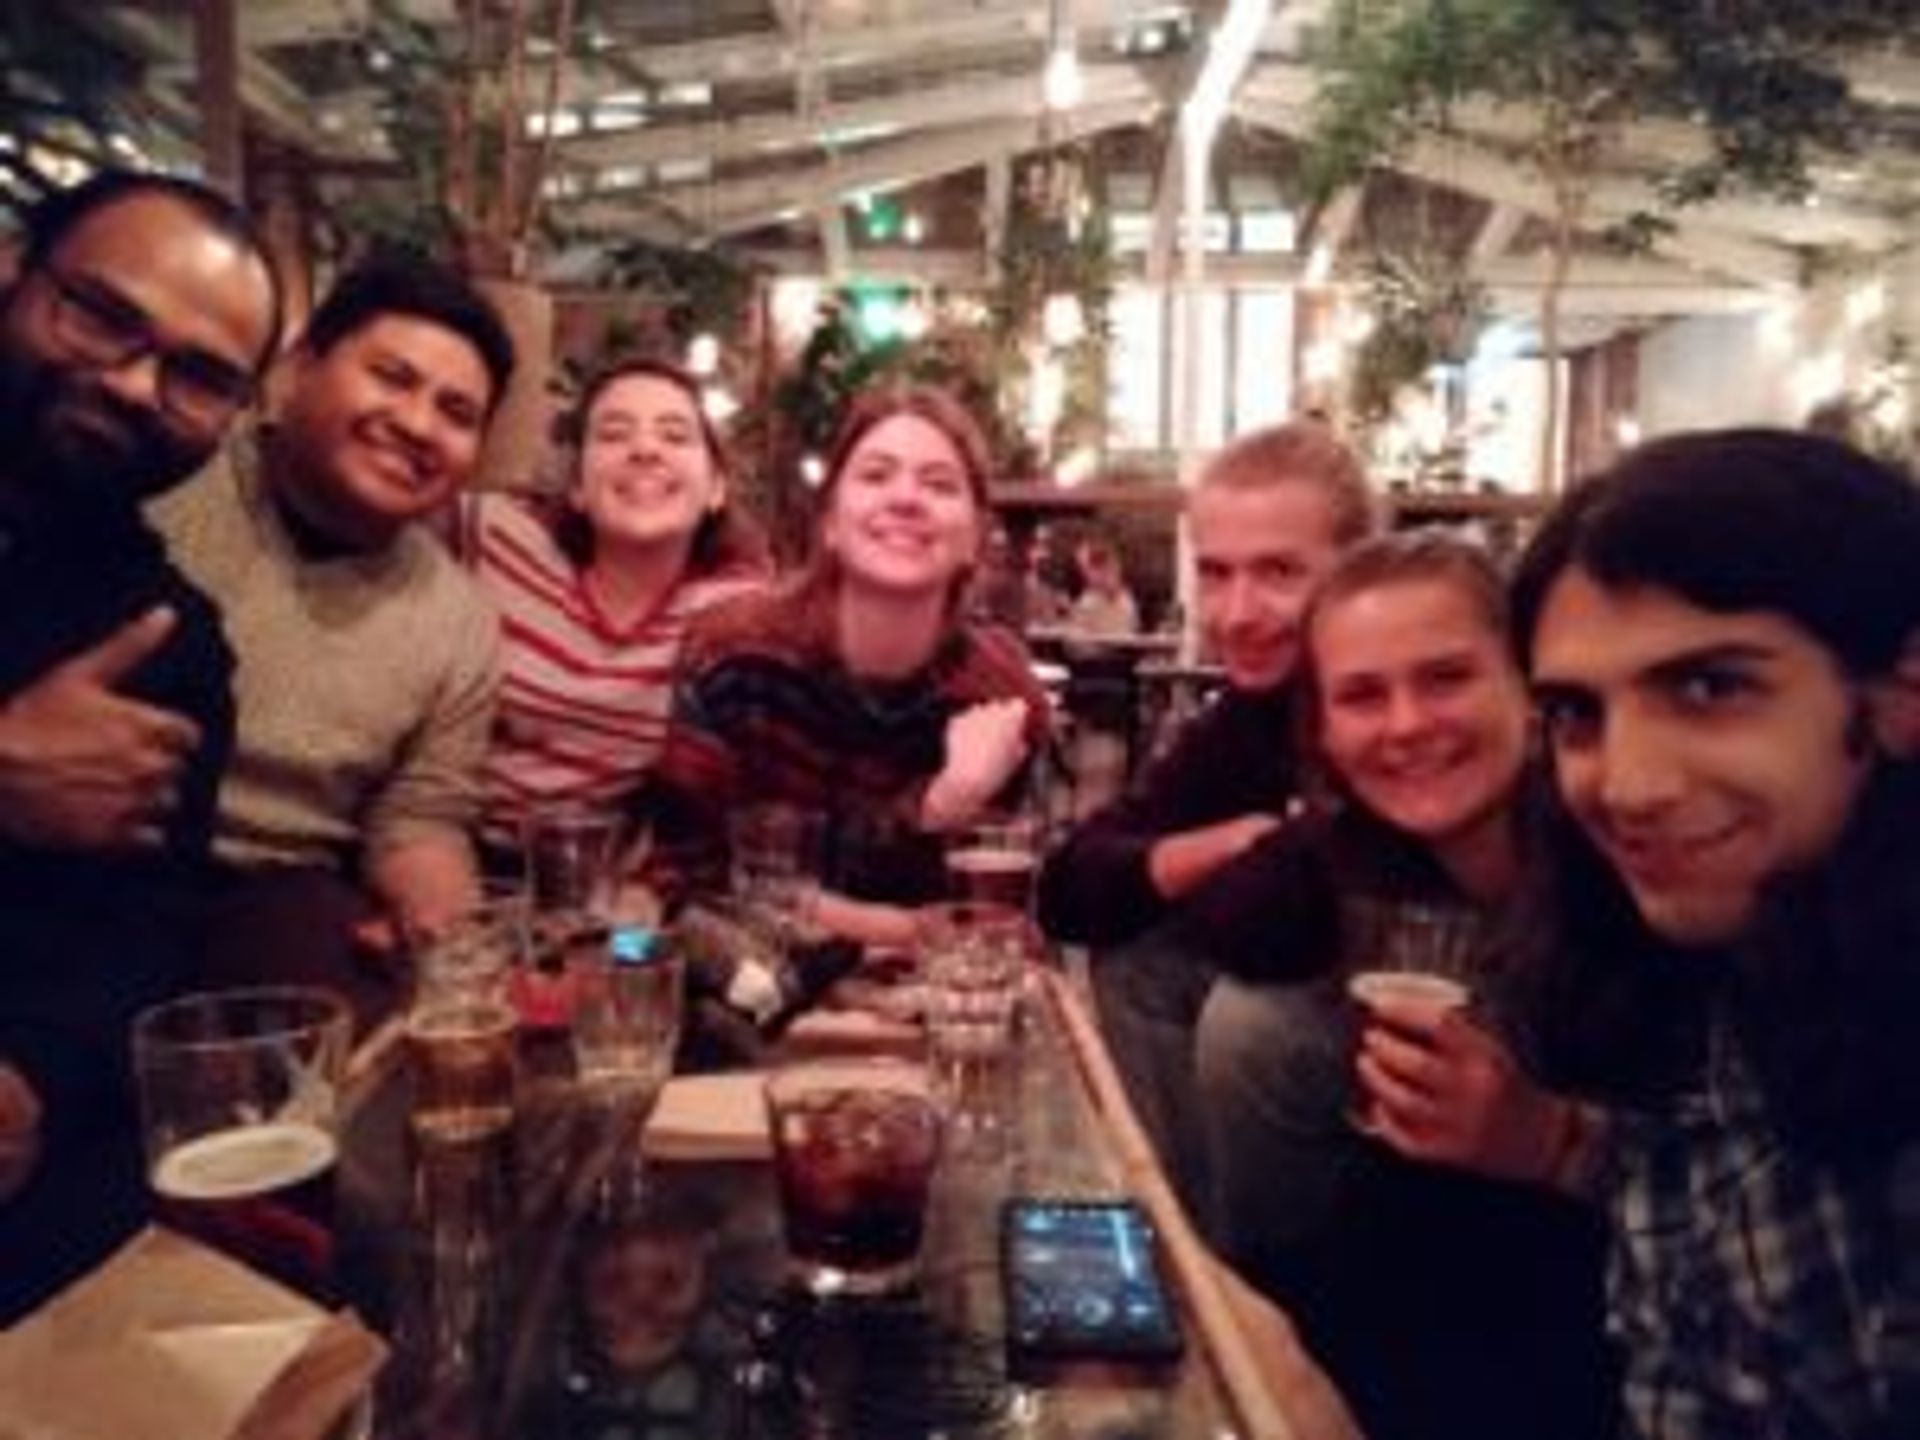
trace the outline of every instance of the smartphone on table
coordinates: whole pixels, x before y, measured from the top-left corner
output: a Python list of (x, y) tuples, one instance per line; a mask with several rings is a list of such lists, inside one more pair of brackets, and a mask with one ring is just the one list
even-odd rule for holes
[(1001, 1220), (1001, 1264), (1009, 1361), (1017, 1370), (1083, 1361), (1159, 1366), (1179, 1360), (1184, 1345), (1163, 1263), (1157, 1231), (1141, 1206), (1129, 1200), (1016, 1197), (1004, 1201)]

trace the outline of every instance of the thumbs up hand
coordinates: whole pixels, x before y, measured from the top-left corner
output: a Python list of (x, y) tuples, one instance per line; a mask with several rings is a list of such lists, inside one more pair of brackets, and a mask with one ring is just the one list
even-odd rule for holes
[(121, 696), (115, 688), (173, 632), (178, 616), (163, 605), (150, 610), (89, 649), (53, 667), (0, 706), (0, 835), (36, 848), (109, 849), (158, 844), (159, 822), (173, 807), (182, 766), (201, 738), (198, 727), (185, 717)]

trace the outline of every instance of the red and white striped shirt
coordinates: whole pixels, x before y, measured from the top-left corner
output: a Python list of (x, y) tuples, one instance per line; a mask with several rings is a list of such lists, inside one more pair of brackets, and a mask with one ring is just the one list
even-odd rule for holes
[(738, 571), (682, 579), (651, 611), (624, 627), (613, 624), (595, 602), (582, 571), (559, 547), (545, 514), (524, 499), (493, 495), (470, 499), (462, 548), (500, 615), (504, 675), (492, 740), (485, 764), (485, 834), (490, 841), (518, 847), (521, 823), (530, 807), (559, 800), (611, 807), (626, 798), (655, 763), (663, 747), (671, 708), (674, 673), (686, 624), (699, 612), (759, 583)]

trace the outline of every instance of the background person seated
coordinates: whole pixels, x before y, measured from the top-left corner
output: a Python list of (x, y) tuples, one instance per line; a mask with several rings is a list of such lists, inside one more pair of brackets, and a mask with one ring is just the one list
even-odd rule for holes
[(1102, 538), (1094, 538), (1082, 542), (1074, 554), (1080, 580), (1080, 588), (1070, 607), (1067, 622), (1070, 627), (1091, 636), (1125, 637), (1137, 634), (1141, 628), (1137, 601), (1126, 582), (1119, 555), (1112, 543)]

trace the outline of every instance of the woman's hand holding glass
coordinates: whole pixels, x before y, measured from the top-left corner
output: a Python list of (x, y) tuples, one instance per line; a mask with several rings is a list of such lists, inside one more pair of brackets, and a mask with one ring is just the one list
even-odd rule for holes
[(1533, 1082), (1504, 1043), (1461, 1010), (1381, 998), (1368, 1006), (1355, 1070), (1365, 1098), (1369, 1132), (1403, 1154), (1419, 1160), (1453, 1165), (1495, 1178), (1535, 1182), (1549, 1179), (1566, 1129), (1568, 1101)]

